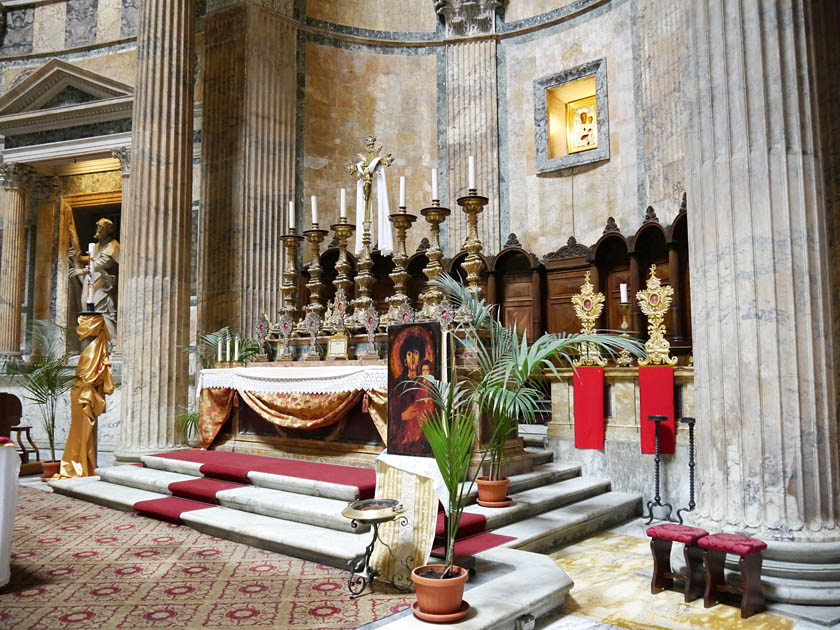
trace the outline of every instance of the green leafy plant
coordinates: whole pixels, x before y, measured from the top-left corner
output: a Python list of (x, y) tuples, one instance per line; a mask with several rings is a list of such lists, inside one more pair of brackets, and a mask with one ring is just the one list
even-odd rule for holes
[(22, 385), (27, 392), (26, 399), (38, 405), (42, 419), (42, 424), (48, 439), (52, 461), (56, 460), (55, 445), (56, 411), (58, 402), (64, 394), (70, 390), (75, 382), (75, 367), (69, 363), (74, 354), (66, 352), (64, 346), (65, 328), (46, 320), (35, 320), (32, 324), (33, 355), (27, 363), (19, 359), (7, 358), (2, 367), (2, 372), (11, 377), (22, 377)]
[(178, 417), (178, 426), (189, 441), (198, 437), (199, 415), (197, 411), (189, 412), (183, 414)]

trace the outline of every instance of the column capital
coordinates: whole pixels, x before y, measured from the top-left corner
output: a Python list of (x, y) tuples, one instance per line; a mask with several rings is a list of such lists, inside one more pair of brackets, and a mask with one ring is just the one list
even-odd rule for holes
[(42, 176), (38, 177), (33, 177), (31, 181), (34, 194), (41, 199), (49, 199), (57, 196), (60, 190), (60, 178), (53, 176)]
[(22, 189), (26, 187), (30, 180), (33, 171), (28, 165), (21, 163), (13, 162), (0, 165), (0, 180), (4, 189)]
[(123, 176), (128, 176), (131, 172), (131, 151), (130, 147), (124, 146), (112, 151), (112, 156), (120, 162), (120, 168)]
[(444, 18), (447, 37), (482, 35), (495, 32), (495, 10), (503, 4), (500, 0), (435, 0), (435, 12)]

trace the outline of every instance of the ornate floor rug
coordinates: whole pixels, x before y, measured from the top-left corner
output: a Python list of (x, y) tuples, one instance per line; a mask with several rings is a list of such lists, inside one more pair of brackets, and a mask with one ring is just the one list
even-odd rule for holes
[(350, 629), (384, 618), (409, 606), (415, 597), (376, 582), (375, 591), (351, 601), (346, 586), (347, 572), (205, 535), (188, 528), (118, 511), (47, 492), (21, 487), (15, 524), (10, 584), (0, 591), (0, 628), (28, 629), (55, 628), (237, 628), (246, 627), (326, 629)]

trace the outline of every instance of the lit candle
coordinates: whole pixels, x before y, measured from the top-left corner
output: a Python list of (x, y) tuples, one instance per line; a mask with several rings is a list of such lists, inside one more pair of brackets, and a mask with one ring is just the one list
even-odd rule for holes
[(289, 216), (288, 227), (290, 232), (294, 228), (295, 224), (295, 214), (294, 201), (290, 199), (289, 204)]
[(400, 176), (399, 200), (399, 207), (406, 207), (406, 186), (405, 188), (406, 181), (405, 176)]
[(620, 287), (620, 295), (621, 303), (627, 303), (628, 299), (627, 284), (621, 282)]
[(218, 339), (217, 356), (217, 361), (220, 362), (222, 361), (222, 338), (221, 335)]
[(438, 173), (437, 168), (432, 168), (432, 199), (435, 200), (439, 199), (438, 180)]
[(340, 191), (340, 218), (346, 218), (346, 189), (342, 188)]
[(474, 156), (470, 155), (468, 158), (468, 188), (472, 190), (476, 189), (475, 180), (475, 163)]
[(314, 226), (318, 224), (317, 197), (313, 195), (311, 198), (311, 206), (312, 222)]
[(230, 363), (231, 355), (231, 349), (230, 338), (229, 335), (226, 339), (226, 361)]
[(239, 346), (240, 340), (238, 336), (234, 338), (234, 361), (239, 361)]

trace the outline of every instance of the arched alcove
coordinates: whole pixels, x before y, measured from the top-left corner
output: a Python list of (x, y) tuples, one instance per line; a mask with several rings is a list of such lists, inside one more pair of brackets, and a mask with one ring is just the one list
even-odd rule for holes
[[(598, 285), (597, 290), (603, 293), (605, 297), (605, 303), (599, 326), (609, 330), (619, 330), (622, 319), (622, 314), (619, 307), (620, 299), (620, 284), (628, 284), (628, 299), (632, 302), (634, 298), (631, 289), (632, 284), (630, 276), (630, 261), (626, 239), (617, 231), (605, 233), (593, 247), (593, 260), (598, 272)], [(628, 325), (631, 325), (628, 312)]]
[(496, 256), (492, 270), (495, 280), (495, 293), (501, 319), (505, 326), (512, 326), (515, 321), (518, 332), (526, 331), (528, 338), (532, 340), (544, 333), (543, 326), (542, 277), (539, 271), (539, 265), (532, 255), (517, 246), (504, 249)]

